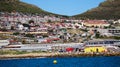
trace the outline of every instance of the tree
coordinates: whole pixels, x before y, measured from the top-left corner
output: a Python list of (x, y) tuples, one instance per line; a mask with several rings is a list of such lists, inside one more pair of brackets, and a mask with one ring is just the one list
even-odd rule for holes
[(34, 21), (33, 20), (29, 20), (29, 24), (34, 23)]
[(34, 35), (32, 34), (26, 34), (25, 37), (35, 38), (34, 37)]
[(12, 27), (11, 25), (11, 30), (15, 30), (13, 25)]
[(100, 38), (100, 33), (98, 31), (95, 36), (96, 38)]
[(0, 30), (4, 32), (8, 30), (5, 28), (1, 28)]
[(19, 35), (20, 33), (19, 32), (15, 32), (15, 33), (12, 34), (14, 35)]
[(51, 23), (53, 21), (49, 20), (48, 19), (48, 23)]

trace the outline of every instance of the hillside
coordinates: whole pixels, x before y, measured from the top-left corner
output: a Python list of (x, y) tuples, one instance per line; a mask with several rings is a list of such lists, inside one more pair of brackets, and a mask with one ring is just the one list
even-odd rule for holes
[(90, 10), (89, 10), (86, 12), (82, 14), (77, 15), (73, 16), (78, 19), (120, 19), (120, 0), (107, 0), (99, 4), (99, 6)]
[[(52, 14), (54, 13), (50, 13), (43, 10), (34, 5), (25, 3), (18, 0), (0, 0), (0, 12), (10, 12), (14, 11), (26, 13), (35, 13), (48, 14)], [(58, 14), (53, 14), (56, 15)]]

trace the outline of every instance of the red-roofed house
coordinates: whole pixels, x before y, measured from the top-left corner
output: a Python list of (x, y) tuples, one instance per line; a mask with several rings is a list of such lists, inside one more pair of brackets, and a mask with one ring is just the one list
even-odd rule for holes
[(90, 27), (106, 27), (110, 25), (108, 22), (101, 20), (85, 20), (83, 24), (84, 25)]

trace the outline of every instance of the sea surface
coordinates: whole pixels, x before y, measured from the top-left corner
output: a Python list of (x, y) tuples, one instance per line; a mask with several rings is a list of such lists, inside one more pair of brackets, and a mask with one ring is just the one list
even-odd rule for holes
[[(120, 67), (120, 56), (116, 56), (112, 57), (71, 57), (57, 58), (39, 58), (25, 59), (12, 59), (0, 60), (0, 67)], [(52, 61), (57, 60), (57, 64), (52, 63), (54, 62)]]

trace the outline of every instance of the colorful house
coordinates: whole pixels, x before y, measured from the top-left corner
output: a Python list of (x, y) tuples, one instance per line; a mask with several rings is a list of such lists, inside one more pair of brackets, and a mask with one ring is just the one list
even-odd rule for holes
[(85, 54), (86, 53), (97, 52), (101, 53), (102, 52), (106, 52), (108, 50), (103, 46), (86, 46), (84, 49)]

